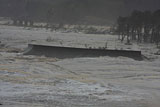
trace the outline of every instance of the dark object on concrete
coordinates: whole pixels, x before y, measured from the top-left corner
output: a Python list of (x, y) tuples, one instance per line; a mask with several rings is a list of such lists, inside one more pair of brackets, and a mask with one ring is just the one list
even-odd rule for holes
[(68, 47), (52, 46), (45, 45), (33, 44), (28, 44), (28, 47), (24, 53), (24, 55), (36, 55), (41, 56), (43, 55), (49, 57), (55, 57), (60, 59), (69, 58), (87, 57), (94, 57), (107, 56), (116, 57), (121, 56), (128, 57), (132, 58), (136, 60), (142, 60), (142, 58), (141, 51), (122, 50), (117, 50), (101, 49), (92, 49), (80, 48)]
[(0, 103), (0, 105), (4, 105), (2, 104)]

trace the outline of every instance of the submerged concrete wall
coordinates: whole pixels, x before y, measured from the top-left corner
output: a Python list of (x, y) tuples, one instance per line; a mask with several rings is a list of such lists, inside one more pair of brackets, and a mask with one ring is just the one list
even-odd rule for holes
[(120, 56), (129, 57), (137, 60), (141, 60), (142, 59), (141, 52), (141, 51), (122, 50), (116, 50), (94, 49), (77, 48), (71, 47), (62, 47), (56, 46), (40, 45), (34, 44), (30, 44), (29, 43), (28, 48), (24, 53), (24, 55), (36, 55), (41, 56), (43, 55), (49, 57), (54, 57), (62, 59), (66, 58), (70, 58), (87, 57), (94, 57), (107, 56), (116, 57)]

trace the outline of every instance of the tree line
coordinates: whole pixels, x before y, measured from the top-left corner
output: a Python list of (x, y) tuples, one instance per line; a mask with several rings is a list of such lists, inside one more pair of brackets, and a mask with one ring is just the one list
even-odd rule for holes
[(139, 43), (156, 43), (158, 45), (160, 42), (160, 10), (157, 10), (153, 12), (149, 11), (141, 11), (135, 10), (130, 14), (132, 15), (123, 17), (122, 16), (118, 17), (117, 22), (117, 32), (119, 36), (119, 39), (123, 42), (125, 38), (127, 39), (127, 43), (130, 43), (130, 41), (137, 41)]

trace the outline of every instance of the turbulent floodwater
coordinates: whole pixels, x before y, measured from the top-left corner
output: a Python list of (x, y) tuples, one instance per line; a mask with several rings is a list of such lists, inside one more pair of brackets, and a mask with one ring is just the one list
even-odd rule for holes
[[(159, 107), (160, 92), (160, 57), (153, 54), (158, 50), (152, 45), (144, 46), (143, 44), (135, 45), (129, 47), (124, 45), (117, 41), (117, 37), (110, 35), (87, 35), (83, 34), (69, 33), (51, 32), (44, 29), (29, 29), (20, 27), (6, 26), (0, 26), (0, 40), (2, 41), (0, 51), (0, 104), (3, 104), (2, 107), (49, 107), (53, 106), (62, 107), (98, 107), (96, 106), (105, 107)], [(26, 45), (32, 41), (41, 42), (46, 42), (46, 40), (50, 35), (54, 40), (49, 44), (63, 45), (79, 47), (84, 47), (84, 44), (88, 44), (88, 46), (96, 47), (103, 46), (108, 42), (108, 48), (118, 48), (141, 49), (143, 54), (148, 57), (149, 60), (137, 61), (133, 59), (124, 57), (112, 57), (82, 58), (66, 59), (62, 60), (55, 58), (48, 58), (44, 56), (39, 57), (37, 56), (26, 56), (22, 54), (23, 50), (28, 46)]]

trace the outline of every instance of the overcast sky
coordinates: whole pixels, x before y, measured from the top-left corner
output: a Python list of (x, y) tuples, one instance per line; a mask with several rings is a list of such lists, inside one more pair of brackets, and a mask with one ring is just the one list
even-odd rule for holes
[(160, 9), (160, 0), (125, 0), (125, 5), (126, 5), (128, 9), (134, 9), (147, 10), (151, 10)]

